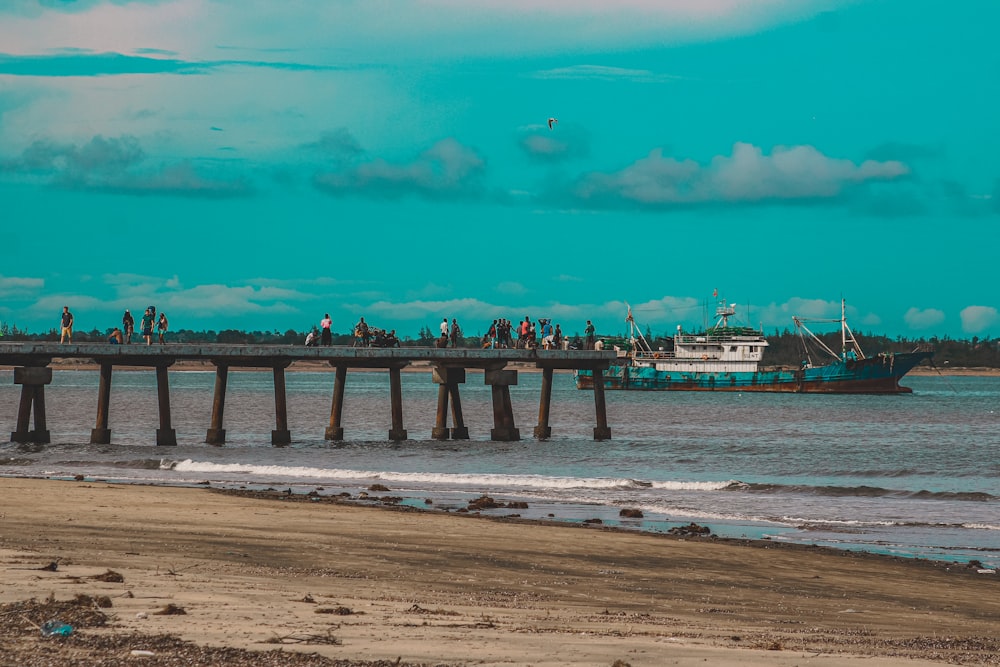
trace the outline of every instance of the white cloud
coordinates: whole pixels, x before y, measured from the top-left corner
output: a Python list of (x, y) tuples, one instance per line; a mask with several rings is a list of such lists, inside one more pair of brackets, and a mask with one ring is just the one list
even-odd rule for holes
[(41, 278), (13, 277), (0, 275), (0, 297), (8, 298), (15, 297), (24, 297), (35, 293), (44, 288), (45, 281)]
[(510, 294), (515, 295), (524, 294), (527, 290), (523, 284), (513, 281), (505, 281), (497, 284), (496, 291), (503, 294)]
[(910, 307), (904, 315), (904, 321), (913, 329), (919, 330), (926, 329), (940, 325), (945, 319), (945, 313), (940, 310), (931, 308), (922, 310), (915, 307)]
[(1000, 323), (1000, 315), (995, 307), (983, 306), (968, 306), (961, 311), (960, 315), (963, 331), (967, 333), (974, 334), (982, 333), (990, 327)]
[(891, 180), (906, 176), (910, 171), (903, 163), (895, 161), (879, 162), (868, 160), (858, 164), (846, 159), (828, 157), (812, 146), (775, 147), (768, 156), (757, 146), (740, 142), (733, 145), (732, 154), (715, 156), (706, 166), (689, 159), (680, 160), (663, 154), (661, 149), (654, 149), (648, 156), (617, 172), (588, 174), (581, 178), (572, 190), (577, 199), (598, 204), (652, 206), (719, 203), (828, 199), (839, 196), (852, 186), (866, 182)]

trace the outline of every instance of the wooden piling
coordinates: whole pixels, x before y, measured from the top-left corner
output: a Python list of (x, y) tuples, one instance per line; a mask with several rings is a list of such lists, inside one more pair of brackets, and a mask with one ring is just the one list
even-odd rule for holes
[(611, 433), (607, 421), (603, 374), (603, 370), (595, 368), (592, 372), (593, 374), (593, 386), (597, 426), (594, 429), (594, 440), (599, 441), (611, 439)]
[(325, 433), (325, 440), (342, 441), (344, 433), (342, 426), (342, 418), (344, 395), (346, 384), (346, 379), (347, 367), (343, 365), (337, 365), (335, 368), (335, 381), (331, 407), (330, 421)]
[(516, 427), (510, 397), (509, 386), (517, 384), (517, 374), (516, 370), (486, 369), (484, 382), (491, 387), (494, 418), (494, 427), (491, 431), (491, 441), (519, 441), (519, 431)]
[(90, 444), (111, 444), (111, 432), (109, 428), (109, 416), (111, 388), (113, 367), (111, 363), (101, 363), (100, 368), (97, 414), (95, 427), (91, 432)]
[[(23, 385), (19, 402), (16, 429), (11, 435), (10, 442), (45, 444), (50, 443), (50, 434), (46, 427), (46, 418), (44, 394), (44, 385), (51, 383), (52, 371), (49, 367), (19, 367), (14, 369), (14, 383)], [(31, 422), (32, 410), (34, 410), (34, 429), (29, 428)]]
[(277, 365), (273, 367), (275, 410), (275, 418), (276, 426), (272, 433), (272, 446), (284, 446), (291, 443), (291, 437), (288, 427), (286, 397), (285, 375), (284, 374), (285, 365)]
[(389, 367), (390, 387), (391, 413), (392, 425), (387, 438), (392, 441), (402, 441), (407, 439), (407, 432), (403, 427), (403, 418), (401, 384), (401, 367), (397, 365)]
[(447, 424), (449, 397), (450, 392), (447, 384), (441, 383), (439, 385), (435, 425), (432, 430), (431, 437), (436, 440), (448, 440), (450, 433)]
[(224, 428), (224, 413), (228, 379), (228, 365), (216, 361), (216, 375), (210, 428), (207, 430), (205, 443), (216, 445), (223, 445), (226, 440), (226, 432)]
[[(432, 432), (432, 439), (445, 440), (450, 437), (454, 439), (469, 439), (468, 430), (464, 423), (460, 394), (458, 385), (466, 381), (466, 368), (453, 366), (438, 365), (432, 368), (432, 380), (439, 385), (438, 401), (435, 426)], [(447, 418), (450, 399), (453, 427), (447, 429)]]
[(156, 432), (156, 446), (176, 446), (176, 432), (171, 426), (171, 417), (169, 393), (168, 370), (168, 365), (161, 364), (156, 366), (156, 372), (160, 428)]
[(534, 429), (534, 436), (538, 439), (543, 440), (551, 437), (551, 428), (549, 425), (549, 421), (553, 376), (553, 369), (549, 367), (542, 368), (542, 382), (539, 406), (539, 411), (538, 424)]

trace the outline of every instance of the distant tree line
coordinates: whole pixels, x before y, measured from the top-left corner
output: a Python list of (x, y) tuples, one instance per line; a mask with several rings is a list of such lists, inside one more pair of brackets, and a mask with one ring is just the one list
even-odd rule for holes
[[(862, 349), (869, 355), (881, 352), (898, 352), (911, 351), (919, 347), (929, 347), (935, 350), (934, 365), (941, 366), (1000, 368), (1000, 339), (974, 336), (969, 339), (952, 339), (947, 336), (923, 338), (890, 337), (869, 332), (855, 335)], [(245, 331), (234, 329), (197, 331), (185, 329), (168, 332), (167, 341), (173, 343), (200, 343), (294, 345), (302, 345), (308, 332), (291, 329), (284, 331)], [(764, 356), (764, 364), (768, 366), (797, 366), (804, 358), (804, 346), (798, 332), (786, 329), (766, 335), (769, 345)], [(55, 328), (39, 333), (22, 330), (15, 326), (0, 321), (0, 341), (59, 341), (59, 332)], [(416, 337), (400, 336), (401, 345), (405, 347), (433, 347), (438, 334), (429, 326), (421, 326)], [(106, 342), (113, 329), (102, 330), (74, 331), (74, 342)], [(673, 340), (670, 334), (654, 335), (648, 327), (644, 335), (653, 348), (671, 349)], [(840, 353), (841, 340), (839, 331), (817, 335), (833, 352)], [(628, 342), (622, 333), (612, 335), (597, 335), (606, 342), (606, 350), (615, 345), (627, 350)], [(350, 346), (354, 341), (353, 333), (333, 333), (333, 345)], [(468, 348), (480, 348), (482, 337), (478, 334), (461, 338), (460, 346)], [(568, 336), (571, 347), (582, 348), (582, 338), (579, 332)], [(142, 343), (142, 339), (137, 334), (132, 342)], [(815, 354), (813, 360), (819, 362)]]

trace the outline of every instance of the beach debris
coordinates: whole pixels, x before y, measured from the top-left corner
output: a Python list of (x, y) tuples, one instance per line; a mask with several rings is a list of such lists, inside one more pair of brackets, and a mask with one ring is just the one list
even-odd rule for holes
[(135, 617), (139, 620), (147, 619), (148, 617), (147, 613), (145, 612), (138, 612)]
[(710, 535), (712, 531), (709, 527), (700, 525), (691, 521), (688, 525), (672, 527), (667, 531), (669, 534), (683, 536), (695, 536)]
[(369, 486), (367, 491), (378, 492), (387, 492), (391, 490), (385, 485), (376, 483)]
[(314, 610), (314, 613), (320, 614), (347, 615), (353, 615), (357, 613), (345, 606), (338, 606), (336, 607), (321, 607)]
[(599, 518), (592, 518), (583, 520), (583, 524), (596, 525), (603, 525), (603, 521)]
[(460, 616), (459, 612), (439, 608), (433, 610), (424, 608), (414, 603), (410, 608), (406, 609), (407, 613), (452, 616)]
[(630, 663), (627, 662), (620, 659), (617, 659), (612, 663), (611, 667), (632, 667)]
[(334, 636), (330, 628), (323, 634), (293, 634), (280, 636), (276, 635), (270, 639), (264, 640), (264, 643), (273, 644), (314, 644), (341, 645), (341, 641)]
[(74, 480), (77, 481), (83, 481), (85, 480), (85, 476), (81, 474), (78, 474), (74, 476)]
[(109, 569), (104, 573), (90, 576), (89, 579), (110, 583), (124, 583), (124, 577), (119, 573)]
[(300, 601), (306, 603), (308, 603), (315, 604), (316, 602), (315, 598), (310, 594), (307, 593)]
[(426, 505), (430, 505), (434, 504), (434, 501), (433, 500), (429, 498), (425, 498), (424, 503)]
[(151, 613), (154, 615), (186, 615), (187, 613), (184, 608), (172, 603), (169, 603), (159, 610)]
[(624, 508), (619, 512), (619, 516), (625, 518), (642, 518), (645, 516), (641, 510), (632, 508)]
[(130, 651), (130, 656), (139, 657), (154, 657), (156, 654), (152, 651), (141, 649), (134, 649)]
[(37, 568), (38, 570), (43, 571), (47, 571), (56, 572), (58, 569), (59, 565), (58, 565), (61, 558), (57, 558), (48, 564), (44, 566)]
[(64, 623), (58, 619), (52, 619), (45, 622), (40, 626), (41, 635), (47, 637), (65, 637), (73, 633), (73, 628), (71, 625)]

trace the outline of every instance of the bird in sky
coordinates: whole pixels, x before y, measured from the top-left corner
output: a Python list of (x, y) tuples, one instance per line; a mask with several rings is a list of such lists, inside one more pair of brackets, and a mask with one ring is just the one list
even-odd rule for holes
[(548, 118), (548, 126), (550, 130), (553, 129), (554, 124), (558, 123), (558, 119), (553, 117), (549, 117), (551, 118)]

